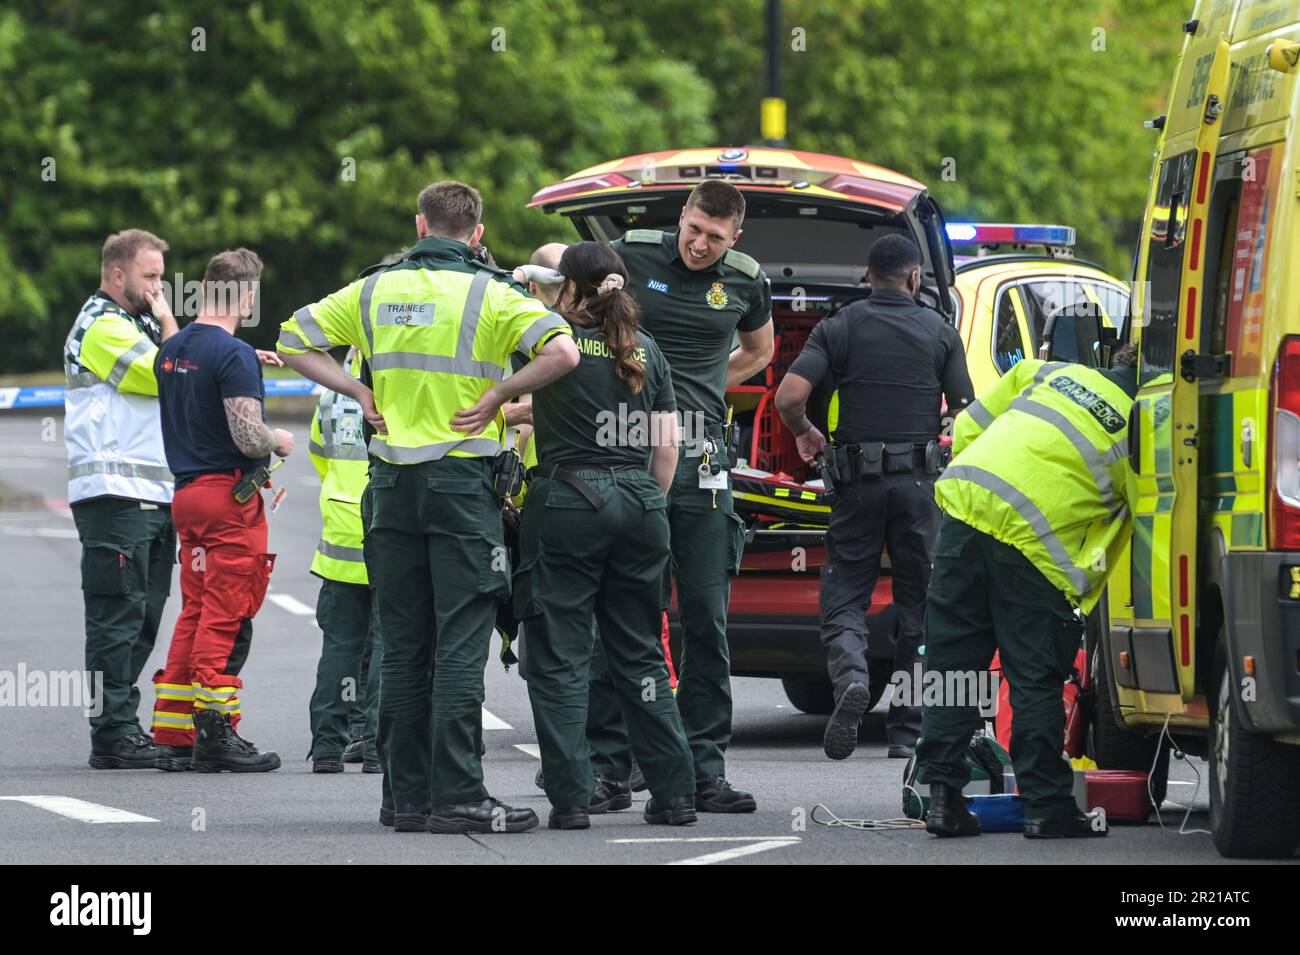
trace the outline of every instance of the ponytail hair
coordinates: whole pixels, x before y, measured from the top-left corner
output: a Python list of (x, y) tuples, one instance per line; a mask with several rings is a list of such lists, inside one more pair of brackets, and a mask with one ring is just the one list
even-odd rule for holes
[(614, 358), (617, 373), (637, 395), (641, 392), (646, 376), (644, 364), (634, 357), (638, 346), (637, 333), (640, 323), (639, 310), (635, 300), (625, 288), (629, 275), (620, 256), (606, 244), (587, 241), (570, 245), (562, 255), (558, 270), (566, 280), (559, 299), (561, 313), (572, 325), (600, 330)]

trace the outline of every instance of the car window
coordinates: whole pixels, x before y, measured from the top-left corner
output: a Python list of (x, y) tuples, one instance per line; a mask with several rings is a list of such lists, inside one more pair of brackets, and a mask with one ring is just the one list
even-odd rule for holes
[(1000, 374), (1005, 374), (1017, 363), (1026, 357), (1025, 344), (1020, 324), (1017, 317), (1018, 294), (1015, 288), (1009, 287), (1000, 291), (996, 301), (993, 343), (993, 354), (994, 362)]
[[(995, 345), (995, 360), (1003, 373), (1020, 358), (1014, 358), (1009, 346), (1002, 344), (1004, 333), (1007, 341), (1012, 340), (1016, 310), (1020, 311), (1028, 340), (1021, 343), (1022, 355), (1037, 357), (1049, 316), (1061, 308), (1082, 316), (1100, 316), (1107, 327), (1118, 327), (1125, 310), (1127, 293), (1116, 287), (1097, 281), (1069, 277), (1045, 278), (1008, 284), (999, 291)], [(1095, 365), (1099, 354), (1099, 343), (1087, 335), (1088, 340), (1069, 341), (1061, 340), (1056, 343), (1054, 355), (1057, 359)]]

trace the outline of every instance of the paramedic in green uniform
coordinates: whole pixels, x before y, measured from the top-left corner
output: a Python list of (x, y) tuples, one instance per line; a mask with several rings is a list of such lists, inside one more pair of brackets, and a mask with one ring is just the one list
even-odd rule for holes
[(529, 691), (542, 759), (546, 793), (553, 807), (547, 824), (554, 829), (588, 829), (594, 783), (587, 740), (588, 683), (595, 639), (602, 643), (611, 679), (622, 702), (634, 749), (652, 793), (644, 814), (649, 823), (684, 825), (695, 822), (693, 765), (661, 646), (661, 585), (670, 555), (667, 491), (672, 483), (678, 457), (675, 403), (668, 365), (652, 338), (639, 330), (636, 304), (624, 289), (628, 274), (618, 256), (605, 244), (584, 241), (566, 249), (558, 269), (565, 277), (557, 307), (571, 325), (580, 360), (576, 370), (533, 395), (534, 437), (539, 463), (533, 471), (521, 528), (521, 557), (514, 588), (515, 615), (526, 624), (529, 653)]
[[(746, 201), (734, 186), (719, 180), (706, 180), (689, 193), (676, 231), (632, 230), (611, 245), (626, 263), (630, 291), (641, 309), (643, 328), (652, 335), (670, 365), (682, 428), (679, 461), (668, 499), (672, 557), (682, 635), (682, 660), (677, 699), (694, 760), (697, 810), (707, 812), (753, 812), (757, 805), (752, 795), (732, 788), (725, 775), (725, 752), (731, 736), (732, 705), (726, 624), (731, 576), (739, 572), (745, 526), (732, 507), (728, 460), (722, 436), (726, 415), (725, 388), (747, 380), (767, 366), (773, 351), (770, 282), (753, 259), (731, 249), (740, 236)], [(598, 752), (594, 767), (599, 774), (627, 780), (632, 767), (625, 746), (621, 752)], [(702, 462), (719, 470), (705, 478), (699, 472)], [(739, 348), (731, 350), (738, 332)]]

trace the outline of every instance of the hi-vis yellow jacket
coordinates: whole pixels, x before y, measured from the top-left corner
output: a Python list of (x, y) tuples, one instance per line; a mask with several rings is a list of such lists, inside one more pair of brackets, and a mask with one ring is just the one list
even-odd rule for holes
[(466, 244), (436, 237), (423, 238), (394, 266), (371, 274), (313, 304), (298, 310), (282, 327), (277, 349), (292, 355), (348, 344), (357, 348), (370, 366), (377, 409), (385, 418), (388, 434), (371, 437), (369, 451), (389, 463), (410, 464), (452, 457), (493, 457), (501, 450), (502, 424), (500, 416), (477, 436), (455, 431), (450, 423), (456, 411), (474, 406), (491, 385), (505, 378), (510, 355), (517, 350), (530, 359), (554, 334), (573, 334), (566, 321), (512, 282), (507, 273), (476, 262)]
[(997, 384), (956, 418), (953, 447), (955, 457), (935, 486), (936, 500), (947, 514), (1021, 551), (1074, 604), (1087, 613), (1095, 605), (1130, 533), (1135, 486), (1128, 462), (1127, 422), (1136, 386), (1131, 371), (1104, 372), (1083, 365), (1027, 360), (1017, 363)]
[(65, 440), (68, 452), (69, 503), (106, 495), (170, 505), (175, 482), (167, 464), (163, 442), (154, 362), (158, 352), (158, 328), (151, 317), (130, 315), (102, 292), (95, 292), (83, 306), (66, 339), (64, 353), (66, 388)]
[[(360, 509), (361, 497), (368, 483), (368, 456), (363, 435), (363, 413), (360, 405), (350, 397), (327, 390), (320, 397), (312, 423), (309, 450), (311, 460), (321, 480), (319, 501), (323, 527), (321, 539), (311, 565), (311, 572), (325, 579), (354, 584), (368, 584), (368, 578), (362, 551), (363, 530)], [(344, 364), (354, 378), (359, 376), (361, 361), (354, 348), (349, 352)]]

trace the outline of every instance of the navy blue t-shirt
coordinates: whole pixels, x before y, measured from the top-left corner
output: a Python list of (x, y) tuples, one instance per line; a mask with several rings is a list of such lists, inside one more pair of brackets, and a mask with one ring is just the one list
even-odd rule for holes
[(269, 456), (253, 460), (242, 453), (232, 439), (223, 402), (226, 398), (253, 397), (264, 403), (264, 387), (260, 364), (253, 348), (217, 326), (193, 322), (161, 345), (155, 362), (165, 453), (178, 490), (200, 474), (246, 470), (269, 463)]

